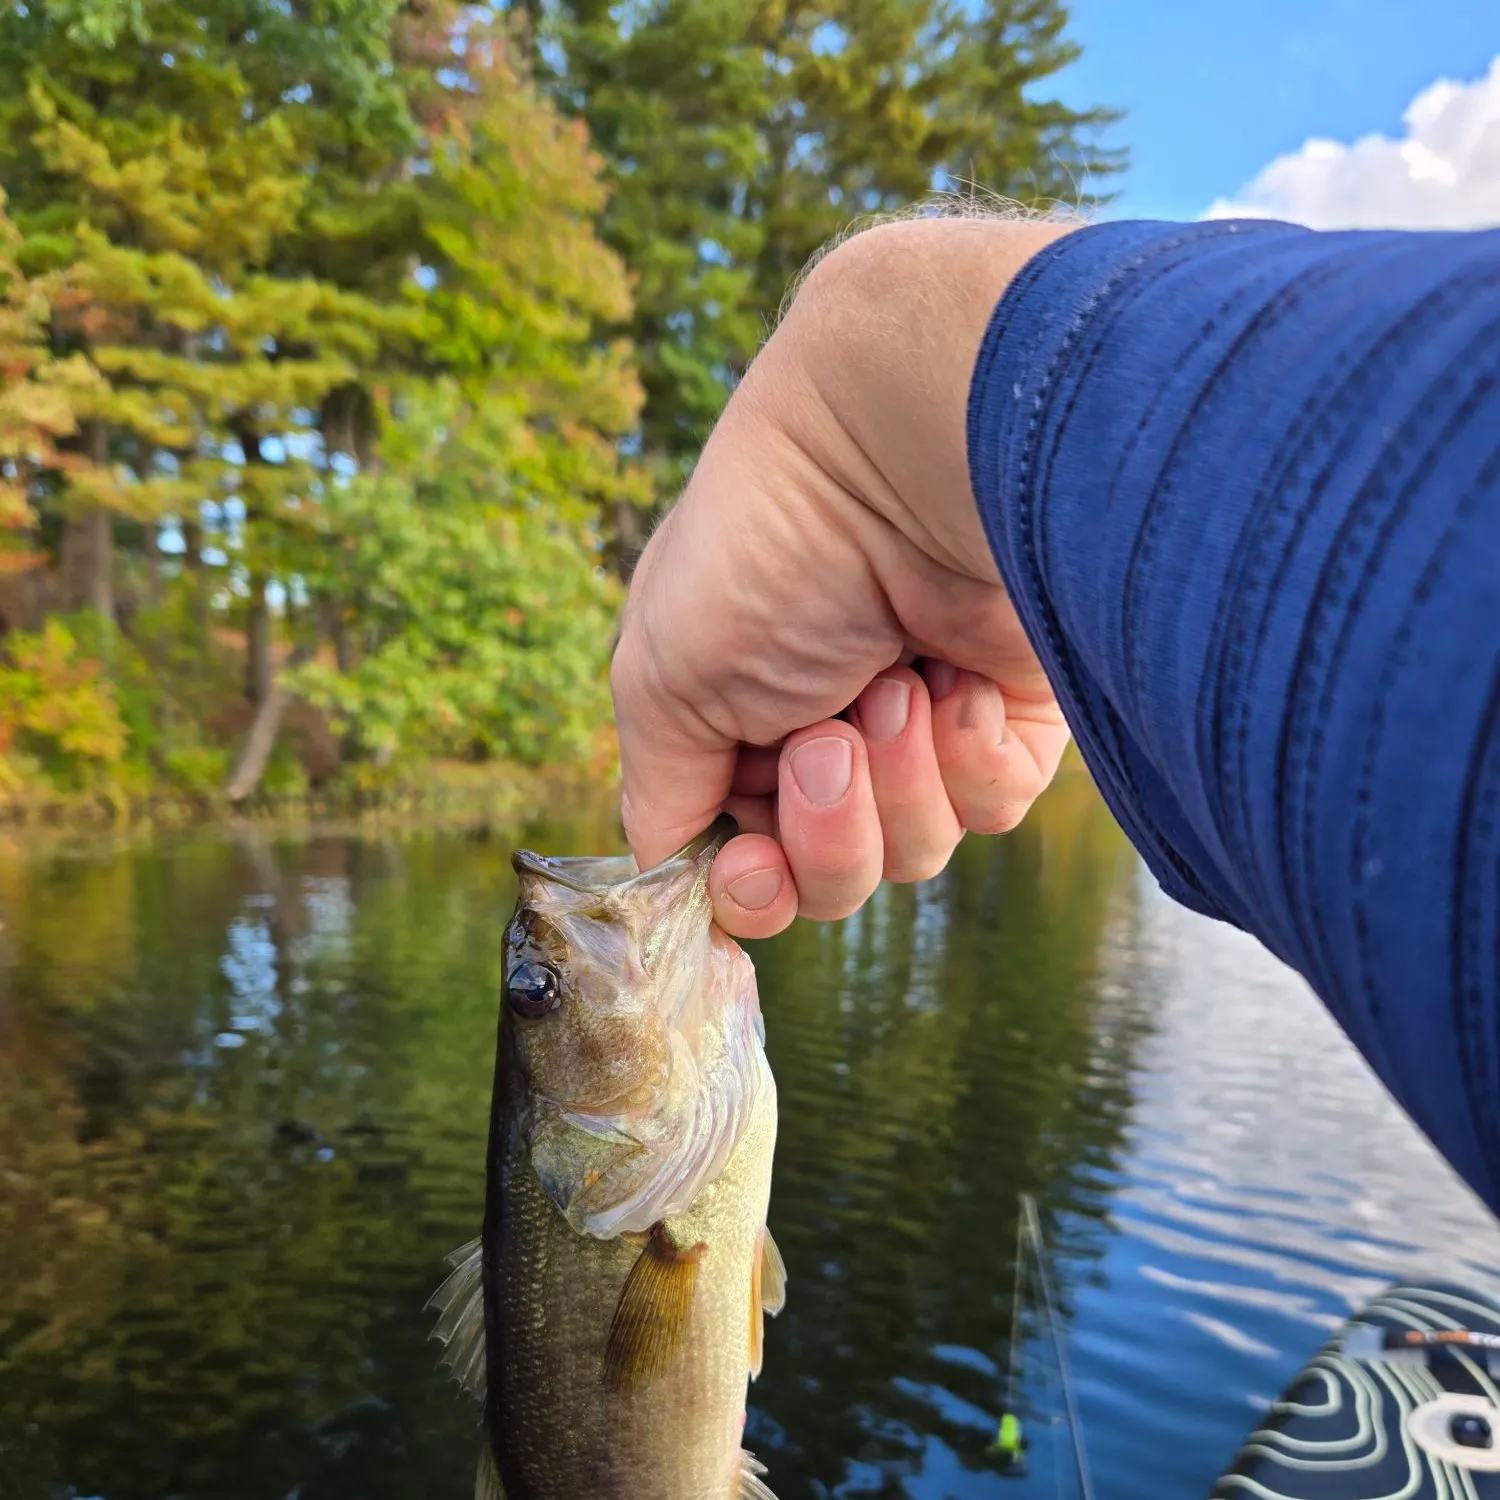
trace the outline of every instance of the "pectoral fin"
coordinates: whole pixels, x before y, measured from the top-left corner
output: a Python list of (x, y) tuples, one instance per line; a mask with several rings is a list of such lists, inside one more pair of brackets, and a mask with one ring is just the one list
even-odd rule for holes
[(786, 1295), (786, 1276), (784, 1264), (768, 1228), (762, 1228), (760, 1248), (752, 1266), (750, 1308), (749, 1374), (752, 1380), (758, 1378), (762, 1370), (764, 1342), (764, 1320), (766, 1315), (775, 1316), (784, 1308)]
[(483, 1301), (481, 1240), (475, 1239), (447, 1257), (454, 1269), (427, 1305), (440, 1311), (441, 1315), (432, 1335), (444, 1344), (445, 1350), (441, 1363), (449, 1369), (464, 1388), (483, 1402), (486, 1386), (486, 1342)]
[(486, 1438), (482, 1445), (476, 1476), (474, 1500), (506, 1500), (505, 1493), (494, 1460), (489, 1442)]
[(605, 1354), (605, 1381), (622, 1389), (663, 1374), (680, 1352), (693, 1296), (698, 1265), (705, 1248), (702, 1244), (688, 1250), (678, 1250), (671, 1242), (662, 1225), (658, 1223), (627, 1278), (614, 1315)]
[(742, 1463), (736, 1500), (776, 1500), (775, 1496), (761, 1477), (766, 1471), (764, 1466), (748, 1452), (741, 1452)]

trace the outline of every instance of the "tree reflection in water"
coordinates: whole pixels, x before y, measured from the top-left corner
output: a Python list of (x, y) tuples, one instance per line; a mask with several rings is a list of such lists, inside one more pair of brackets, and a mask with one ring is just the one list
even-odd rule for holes
[[(99, 1496), (114, 1500), (325, 1500), (467, 1496), (477, 1440), (476, 1415), (437, 1370), (424, 1306), (447, 1250), (474, 1233), (480, 1209), (501, 931), (513, 893), (506, 854), (516, 841), (558, 852), (600, 850), (611, 835), (606, 811), (523, 829), (378, 837), (193, 836), (117, 853), (37, 856), (0, 863), (0, 1496)], [(921, 888), (885, 888), (863, 914), (838, 927), (799, 926), (755, 951), (783, 1120), (771, 1219), (791, 1272), (789, 1308), (770, 1333), (766, 1376), (754, 1387), (749, 1432), (781, 1496), (993, 1493), (987, 1445), (1004, 1393), (1017, 1193), (1038, 1193), (1066, 1292), (1096, 1259), (1114, 1157), (1131, 1104), (1131, 1055), (1145, 1020), (1097, 1002), (1101, 945), (1112, 925), (1132, 922), (1128, 852), (1082, 780), (1064, 780), (1015, 836), (965, 845), (947, 875)]]

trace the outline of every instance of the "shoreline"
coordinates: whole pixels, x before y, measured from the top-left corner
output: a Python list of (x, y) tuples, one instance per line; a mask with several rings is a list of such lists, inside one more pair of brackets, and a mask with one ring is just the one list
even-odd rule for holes
[(344, 788), (329, 793), (258, 797), (244, 804), (168, 797), (136, 799), (121, 807), (97, 801), (59, 802), (27, 807), (0, 807), (0, 857), (79, 847), (118, 848), (172, 835), (255, 832), (285, 834), (347, 830), (369, 832), (430, 827), (458, 828), (522, 822), (611, 803), (619, 783), (613, 773), (595, 769), (539, 770), (497, 765), (477, 774), (444, 768), (382, 788)]
[[(498, 762), (480, 768), (441, 763), (385, 787), (344, 787), (325, 793), (259, 796), (239, 805), (220, 799), (140, 798), (121, 806), (95, 800), (0, 807), (0, 858), (71, 847), (118, 848), (176, 835), (226, 833), (377, 832), (432, 828), (452, 829), (525, 823), (547, 817), (565, 817), (609, 806), (611, 830), (604, 842), (624, 849), (615, 809), (619, 782), (612, 761), (564, 769), (534, 769)], [(1061, 790), (1080, 781), (1094, 787), (1076, 745), (1069, 743), (1047, 796), (1068, 795)]]

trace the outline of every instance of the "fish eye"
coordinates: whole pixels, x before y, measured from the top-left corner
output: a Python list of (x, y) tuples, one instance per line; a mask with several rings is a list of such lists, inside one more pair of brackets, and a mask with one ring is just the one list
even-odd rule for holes
[(522, 961), (510, 973), (507, 988), (507, 997), (512, 1010), (519, 1016), (526, 1019), (539, 1019), (557, 1007), (561, 998), (561, 983), (557, 971), (548, 964), (532, 961)]

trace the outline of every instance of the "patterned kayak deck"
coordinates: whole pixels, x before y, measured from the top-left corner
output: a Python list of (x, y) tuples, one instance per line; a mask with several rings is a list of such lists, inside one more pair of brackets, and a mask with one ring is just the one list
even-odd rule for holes
[(1495, 1500), (1500, 1500), (1500, 1306), (1458, 1286), (1402, 1284), (1390, 1289), (1357, 1314), (1305, 1368), (1248, 1439), (1212, 1492), (1213, 1500)]

